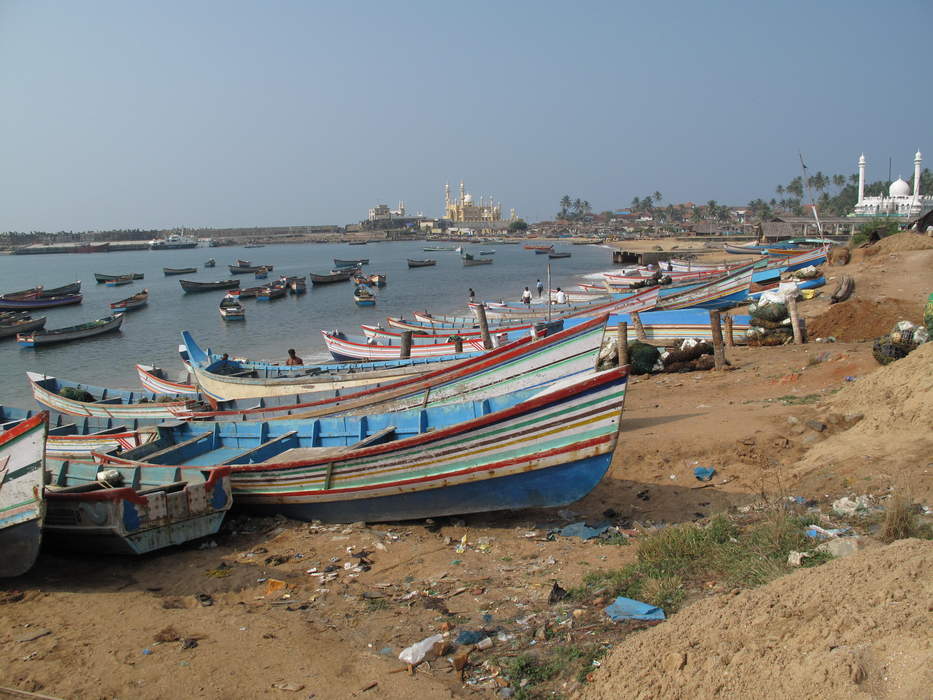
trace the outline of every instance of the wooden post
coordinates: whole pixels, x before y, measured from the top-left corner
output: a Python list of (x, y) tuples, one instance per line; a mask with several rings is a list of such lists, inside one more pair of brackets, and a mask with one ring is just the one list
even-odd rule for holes
[(637, 339), (641, 341), (647, 341), (647, 336), (640, 318), (639, 312), (633, 310), (630, 314), (635, 330)]
[(463, 352), (463, 338), (457, 334), (454, 338), (455, 352), (459, 354)]
[(413, 332), (409, 330), (401, 332), (401, 336), (400, 359), (409, 359), (411, 354), (412, 338)]
[(795, 344), (803, 344), (803, 340), (798, 313), (796, 297), (795, 293), (786, 295), (786, 304), (790, 317), (794, 341)]
[(726, 346), (730, 347), (734, 347), (735, 345), (733, 333), (733, 318), (731, 314), (726, 314), (724, 324), (725, 322), (725, 338)]
[(485, 308), (482, 304), (475, 306), (476, 314), (482, 337), (485, 350), (490, 350), (493, 348), (492, 339), (489, 331)]
[(724, 369), (726, 362), (723, 345), (723, 338), (721, 324), (720, 311), (712, 308), (709, 312), (711, 331), (714, 353), (714, 363), (715, 369), (720, 370)]
[(618, 366), (623, 366), (629, 364), (628, 341), (628, 326), (627, 322), (620, 322), (617, 326), (617, 335), (616, 339), (617, 343), (618, 359)]

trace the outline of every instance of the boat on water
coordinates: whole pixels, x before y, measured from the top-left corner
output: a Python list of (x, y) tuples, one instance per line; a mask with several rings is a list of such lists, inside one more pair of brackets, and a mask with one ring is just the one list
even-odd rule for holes
[(34, 347), (72, 341), (91, 337), (119, 330), (125, 317), (121, 311), (110, 316), (73, 326), (56, 329), (42, 329), (17, 334), (17, 343), (23, 347)]
[(357, 267), (340, 270), (336, 270), (325, 274), (309, 273), (310, 282), (314, 285), (318, 285), (325, 284), (348, 281), (357, 272)]
[(5, 296), (0, 296), (0, 310), (33, 310), (50, 308), (78, 304), (82, 303), (83, 297), (81, 294), (67, 294), (58, 296), (39, 296), (15, 298), (8, 298)]
[(262, 291), (263, 287), (261, 286), (255, 286), (257, 287), (252, 287), (240, 289), (239, 299), (241, 300), (251, 298), (256, 298), (258, 294)]
[(260, 267), (262, 268), (257, 269), (253, 277), (258, 280), (263, 279), (267, 279), (268, 277), (269, 270), (264, 267)]
[(207, 268), (211, 268), (216, 266), (216, 261), (214, 258), (210, 258), (204, 263), (204, 267)]
[(42, 526), (45, 513), (45, 504), (43, 498), (45, 445), (48, 422), (48, 413), (43, 411), (27, 419), (2, 426), (0, 434), (0, 553), (0, 577), (12, 577), (24, 574), (32, 567), (38, 557), (42, 536)]
[(463, 253), (461, 256), (463, 266), (475, 266), (492, 264), (495, 261), (491, 258), (477, 258), (467, 253)]
[(413, 259), (407, 259), (407, 264), (409, 268), (415, 268), (432, 266), (436, 266), (436, 260), (432, 259), (423, 259), (419, 260)]
[(127, 285), (133, 283), (133, 279), (132, 276), (127, 276), (123, 277), (119, 277), (106, 281), (105, 284), (108, 287), (114, 287)]
[(56, 296), (70, 295), (79, 293), (81, 288), (81, 282), (77, 281), (59, 287), (47, 288), (41, 285), (30, 289), (6, 293), (0, 298), (7, 299), (22, 299), (45, 298)]
[(233, 289), (238, 288), (240, 283), (239, 279), (230, 279), (228, 280), (221, 280), (210, 282), (201, 282), (186, 280), (178, 280), (182, 288), (186, 293), (193, 293)]
[(287, 285), (280, 281), (266, 286), (257, 293), (256, 297), (257, 301), (269, 301), (285, 297), (287, 293), (288, 289)]
[(305, 278), (302, 276), (290, 276), (286, 278), (286, 283), (289, 290), (293, 295), (301, 295), (307, 293), (307, 284)]
[(94, 273), (95, 279), (98, 284), (107, 282), (113, 279), (124, 277), (131, 277), (135, 280), (139, 280), (144, 279), (144, 273), (132, 273), (116, 274)]
[(480, 250), (478, 255), (485, 256), (493, 255), (497, 252), (494, 250)]
[(557, 259), (570, 258), (572, 254), (569, 252), (560, 252), (554, 251), (556, 252), (548, 252), (549, 259)]
[(219, 306), (219, 314), (224, 321), (241, 321), (245, 320), (245, 309), (239, 301), (239, 294), (238, 290), (231, 290), (222, 299)]
[(357, 306), (374, 306), (376, 302), (375, 294), (370, 288), (364, 285), (360, 285), (355, 288), (353, 296), (355, 302)]
[(147, 305), (149, 296), (148, 290), (146, 289), (130, 297), (111, 303), (110, 308), (116, 311), (127, 311), (139, 309)]
[(22, 333), (43, 328), (47, 319), (45, 316), (34, 318), (27, 314), (0, 320), (0, 338), (12, 337)]
[[(627, 379), (627, 368), (618, 368), (582, 377), (574, 377), (539, 391), (519, 391), (481, 400), (423, 409), (299, 421), (205, 424), (187, 422), (167, 426), (159, 440), (118, 456), (100, 456), (102, 468), (170, 466), (204, 468), (220, 464), (230, 469), (234, 499), (252, 510), (306, 520), (316, 519), (339, 522), (401, 520), (495, 510), (566, 505), (588, 494), (606, 473), (617, 445)], [(154, 451), (159, 459), (148, 459)]]
[(421, 249), (425, 252), (430, 252), (453, 251), (457, 251), (457, 247), (449, 246), (428, 246)]
[(369, 264), (369, 259), (344, 260), (335, 258), (334, 261), (335, 268), (358, 267), (362, 265)]
[(527, 250), (536, 250), (549, 251), (553, 249), (553, 244), (526, 244), (522, 247)]
[(367, 241), (350, 241), (349, 240), (348, 245), (354, 246), (365, 245), (369, 242)]
[(268, 272), (273, 270), (273, 265), (242, 265), (239, 264), (235, 265), (227, 265), (231, 275), (232, 274), (241, 274), (256, 273), (264, 270), (264, 271)]
[(379, 273), (375, 273), (368, 275), (368, 282), (371, 286), (380, 287), (384, 287), (386, 284), (387, 278), (385, 274)]
[(179, 249), (194, 248), (198, 246), (198, 239), (196, 238), (179, 234), (171, 234), (164, 238), (156, 239), (152, 239), (149, 243), (150, 250), (160, 250)]
[(193, 267), (185, 268), (166, 268), (168, 267), (162, 269), (165, 276), (179, 275), (186, 274), (193, 274), (198, 272), (198, 269)]

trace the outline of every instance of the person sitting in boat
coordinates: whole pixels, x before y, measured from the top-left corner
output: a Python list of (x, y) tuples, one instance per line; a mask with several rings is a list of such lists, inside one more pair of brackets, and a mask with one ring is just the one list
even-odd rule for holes
[(532, 300), (532, 296), (530, 291), (528, 287), (526, 286), (523, 291), (521, 297), (521, 301), (526, 304), (530, 306)]
[(293, 349), (288, 349), (288, 357), (286, 361), (286, 365), (289, 366), (303, 365), (303, 360), (296, 355), (296, 351)]
[(562, 290), (559, 286), (556, 291), (555, 298), (555, 302), (558, 304), (567, 304), (567, 297), (566, 293), (562, 291)]

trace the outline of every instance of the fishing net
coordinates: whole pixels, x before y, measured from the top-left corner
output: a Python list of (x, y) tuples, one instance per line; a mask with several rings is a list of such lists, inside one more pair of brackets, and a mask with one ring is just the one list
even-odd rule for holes
[(915, 347), (914, 343), (894, 341), (890, 336), (884, 336), (875, 340), (873, 345), (872, 352), (874, 358), (882, 365), (886, 365), (907, 356)]
[(632, 368), (632, 373), (637, 375), (650, 373), (656, 364), (660, 355), (659, 349), (655, 346), (635, 340), (629, 343), (629, 361)]
[(765, 319), (761, 319), (752, 317), (749, 322), (751, 326), (767, 329), (780, 329), (789, 327), (789, 319), (785, 319), (780, 321), (773, 321)]
[(776, 302), (762, 302), (756, 304), (754, 303), (749, 305), (749, 312), (753, 318), (769, 321), (781, 321), (788, 317), (787, 307), (784, 303)]
[(63, 387), (60, 392), (61, 396), (67, 399), (86, 403), (96, 401), (92, 394), (83, 389), (75, 387)]

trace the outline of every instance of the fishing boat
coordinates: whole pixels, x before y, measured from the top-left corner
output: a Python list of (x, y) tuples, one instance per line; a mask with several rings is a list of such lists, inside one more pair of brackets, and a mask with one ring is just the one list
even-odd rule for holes
[(123, 277), (118, 277), (108, 281), (104, 284), (108, 287), (112, 287), (123, 286), (129, 284), (133, 282), (132, 276), (127, 276)]
[(492, 258), (476, 258), (470, 254), (464, 253), (461, 256), (463, 266), (475, 266), (491, 264), (494, 262)]
[(267, 272), (274, 270), (272, 265), (227, 265), (231, 275), (232, 274), (239, 274), (256, 273), (264, 270)]
[(334, 258), (334, 264), (336, 268), (358, 267), (362, 265), (369, 264), (369, 259), (343, 260)]
[(423, 252), (431, 252), (452, 251), (456, 251), (458, 248), (451, 246), (429, 246), (423, 248)]
[(110, 304), (110, 309), (117, 311), (127, 311), (139, 309), (147, 305), (149, 296), (148, 290), (146, 289), (132, 296)]
[(254, 298), (262, 291), (263, 287), (257, 286), (238, 290), (240, 291), (239, 297), (241, 300), (249, 298)]
[(238, 259), (237, 258), (235, 264), (238, 266), (243, 267), (247, 267), (252, 266), (252, 262), (248, 260)]
[(287, 284), (288, 288), (293, 295), (301, 295), (306, 293), (307, 289), (307, 284), (305, 278), (302, 276), (289, 276), (287, 279)]
[[(541, 388), (555, 381), (594, 369), (603, 340), (606, 319), (604, 315), (575, 326), (572, 332), (541, 335), (535, 340), (527, 333), (482, 355), (474, 355), (458, 361), (422, 363), (423, 371), (400, 376), (387, 382), (335, 391), (334, 396), (302, 402), (299, 392), (308, 392), (308, 381), (315, 381), (314, 377), (301, 380), (284, 376), (263, 381), (264, 390), (286, 398), (286, 390), (293, 391), (294, 403), (259, 407), (236, 413), (189, 413), (178, 416), (200, 420), (275, 418), (290, 414), (294, 418), (340, 413), (371, 412), (378, 404), (380, 412), (492, 397), (519, 388)], [(191, 370), (202, 387), (218, 391), (225, 397), (238, 396), (244, 388), (256, 388), (256, 381), (214, 374), (195, 361)], [(328, 377), (319, 374), (317, 380), (324, 382)]]
[(255, 273), (254, 278), (258, 280), (263, 279), (267, 279), (268, 277), (269, 270), (264, 267), (260, 267)]
[(193, 267), (185, 268), (169, 268), (165, 267), (163, 270), (164, 275), (167, 276), (198, 273), (198, 269)]
[[(327, 331), (321, 331), (326, 346), (333, 358), (338, 361), (365, 360), (396, 360), (401, 358), (401, 343), (378, 343), (362, 338), (351, 337), (340, 331)], [(445, 357), (449, 359), (463, 359), (474, 353), (478, 353), (484, 350), (482, 338), (466, 338), (462, 344), (462, 350), (458, 354), (456, 341), (427, 344), (412, 344), (409, 357)]]
[(549, 252), (548, 255), (549, 259), (557, 259), (570, 258), (572, 254), (569, 252)]
[(178, 234), (170, 234), (169, 236), (159, 239), (154, 239), (149, 242), (149, 246), (150, 250), (160, 250), (179, 249), (194, 248), (198, 246), (198, 242), (197, 238)]
[(377, 273), (373, 273), (368, 276), (368, 283), (373, 286), (380, 287), (385, 287), (387, 278), (385, 274)]
[(355, 288), (353, 296), (355, 302), (357, 306), (374, 306), (376, 301), (375, 295), (370, 288), (364, 285), (360, 285)]
[[(618, 439), (628, 368), (618, 368), (588, 376), (559, 382), (538, 393), (516, 392), (489, 399), (424, 409), (300, 421), (277, 421), (264, 423), (174, 424), (163, 431), (162, 440), (118, 456), (100, 456), (102, 468), (170, 466), (204, 468), (210, 464), (230, 467), (234, 499), (251, 510), (307, 520), (316, 519), (336, 522), (402, 520), (495, 510), (566, 505), (588, 494), (608, 471)], [(158, 460), (146, 459), (153, 450), (158, 453)]]
[(176, 379), (169, 378), (168, 373), (163, 369), (152, 365), (136, 364), (135, 368), (140, 382), (144, 388), (156, 395), (179, 395), (179, 397), (189, 396), (195, 399), (199, 397), (199, 390), (194, 384), (190, 372), (185, 371)]
[(260, 292), (258, 292), (256, 297), (257, 301), (269, 301), (286, 296), (288, 287), (284, 283), (278, 282), (262, 288)]
[(479, 255), (486, 256), (493, 255), (497, 252), (494, 250), (479, 250)]
[[(48, 419), (48, 430), (45, 449), (47, 458), (80, 458), (89, 459), (94, 452), (107, 453), (137, 447), (155, 438), (155, 432), (152, 427), (142, 428), (119, 425), (107, 425), (100, 421), (86, 421), (78, 418), (57, 413), (51, 413)], [(39, 411), (0, 405), (0, 431), (9, 429), (21, 422), (35, 416)]]
[(71, 295), (79, 293), (81, 288), (81, 282), (77, 281), (63, 286), (51, 288), (47, 288), (41, 285), (30, 289), (6, 293), (0, 298), (9, 299), (22, 299), (45, 298), (55, 296)]
[[(413, 332), (412, 343), (425, 342), (439, 342), (447, 340), (453, 334), (463, 337), (478, 337), (483, 334), (477, 323), (472, 328), (452, 329), (441, 329), (433, 330), (417, 323), (412, 323), (398, 317), (387, 317), (389, 328), (385, 328), (381, 325), (360, 324), (360, 327), (367, 339), (371, 338), (378, 341), (391, 340), (400, 341), (402, 331), (409, 330)], [(490, 332), (503, 333), (528, 335), (539, 327), (543, 327), (543, 333), (550, 334), (562, 330), (563, 322), (560, 318), (549, 322), (542, 322), (536, 319), (529, 321), (521, 320), (509, 325), (498, 325), (494, 322), (487, 325)]]
[(210, 258), (204, 263), (204, 267), (207, 268), (211, 268), (216, 266), (216, 261), (214, 258)]
[(432, 259), (424, 259), (420, 260), (412, 259), (407, 259), (407, 264), (409, 268), (415, 268), (432, 266), (436, 266), (436, 260)]
[(0, 338), (12, 337), (22, 333), (43, 328), (47, 319), (45, 316), (34, 318), (28, 315), (24, 315), (16, 317), (0, 320)]
[(527, 250), (536, 250), (549, 251), (553, 249), (553, 244), (526, 244), (522, 247)]
[(0, 553), (0, 577), (12, 577), (24, 574), (33, 566), (39, 554), (45, 510), (45, 504), (42, 498), (44, 483), (44, 456), (48, 417), (48, 412), (41, 412), (30, 418), (5, 427), (0, 434)]
[(537, 255), (550, 255), (553, 251), (553, 249), (535, 249), (534, 252)]
[(229, 279), (210, 282), (201, 282), (186, 280), (178, 280), (182, 288), (186, 293), (193, 293), (233, 289), (238, 288), (240, 283), (239, 279)]
[(682, 292), (658, 299), (656, 306), (657, 310), (671, 310), (689, 308), (720, 309), (729, 308), (741, 302), (747, 298), (752, 280), (753, 268), (749, 265), (747, 268), (717, 280), (702, 284)]
[[(45, 488), (46, 515), (43, 526), (43, 537), (61, 547), (94, 553), (139, 555), (215, 534), (232, 504), (230, 476), (228, 469), (182, 469), (158, 466), (158, 455), (152, 455), (157, 465), (144, 467), (113, 465), (101, 470), (92, 459), (49, 459), (50, 484)], [(135, 450), (144, 450), (147, 445), (142, 445)]]
[(222, 319), (226, 321), (241, 321), (245, 320), (245, 309), (239, 302), (239, 294), (237, 290), (232, 290), (225, 295), (221, 301), (219, 307), (219, 312)]
[(356, 271), (356, 268), (349, 268), (347, 269), (334, 271), (324, 274), (309, 273), (309, 277), (313, 285), (317, 285), (348, 281)]
[(0, 310), (33, 310), (57, 307), (78, 304), (82, 303), (83, 297), (81, 294), (70, 294), (66, 295), (45, 297), (41, 296), (17, 298), (8, 298), (5, 296), (0, 296)]
[(144, 279), (144, 273), (133, 273), (115, 274), (93, 273), (98, 284), (106, 282), (116, 278), (131, 276), (135, 280), (139, 280)]
[(17, 343), (23, 347), (34, 347), (77, 340), (95, 336), (119, 330), (122, 324), (124, 315), (121, 311), (113, 315), (78, 325), (49, 330), (45, 329), (21, 333), (17, 337)]
[(349, 245), (353, 246), (366, 245), (368, 241), (349, 241), (348, 244)]
[[(694, 309), (689, 308), (669, 311), (650, 311), (638, 314), (648, 342), (668, 344), (687, 338), (691, 338), (706, 341), (712, 341), (712, 332), (708, 310), (700, 308)], [(747, 315), (733, 315), (733, 333), (736, 344), (745, 343), (745, 332), (750, 326), (751, 317)], [(628, 323), (631, 330), (634, 321), (630, 314), (614, 314), (609, 317), (607, 327), (613, 328), (622, 322)], [(588, 320), (584, 318), (571, 318), (564, 321), (565, 328), (572, 328), (577, 324), (584, 323)]]

